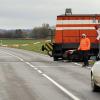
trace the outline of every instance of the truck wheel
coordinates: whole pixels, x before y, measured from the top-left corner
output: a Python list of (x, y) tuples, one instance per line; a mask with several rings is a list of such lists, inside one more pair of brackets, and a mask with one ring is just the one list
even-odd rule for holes
[(98, 56), (96, 56), (96, 61), (100, 60), (100, 57)]
[(58, 57), (53, 57), (54, 61), (58, 61)]

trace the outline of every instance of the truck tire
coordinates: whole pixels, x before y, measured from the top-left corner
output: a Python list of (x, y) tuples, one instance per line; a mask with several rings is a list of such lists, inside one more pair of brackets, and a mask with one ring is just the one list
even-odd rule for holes
[(96, 61), (99, 61), (100, 59), (100, 57), (98, 56), (96, 56)]
[(54, 61), (58, 61), (58, 57), (54, 56), (53, 59)]

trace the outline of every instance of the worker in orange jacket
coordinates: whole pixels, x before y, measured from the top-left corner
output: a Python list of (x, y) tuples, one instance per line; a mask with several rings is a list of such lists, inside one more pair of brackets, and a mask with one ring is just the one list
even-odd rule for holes
[(82, 34), (82, 37), (80, 41), (80, 46), (79, 44), (78, 50), (80, 50), (82, 54), (83, 58), (83, 63), (84, 61), (83, 67), (88, 66), (89, 65), (88, 58), (88, 52), (90, 49), (90, 39), (86, 37), (86, 34)]

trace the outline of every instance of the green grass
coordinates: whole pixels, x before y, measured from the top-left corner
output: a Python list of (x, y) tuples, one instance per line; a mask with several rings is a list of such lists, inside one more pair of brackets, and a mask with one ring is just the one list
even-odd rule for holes
[[(45, 43), (46, 40), (25, 40), (17, 39), (19, 40), (15, 39), (10, 39), (12, 40), (8, 39), (3, 39), (2, 41), (2, 45), (5, 46), (6, 45), (8, 47), (16, 48), (21, 49), (33, 51), (35, 52), (42, 53), (46, 54), (46, 52), (44, 52), (41, 50), (41, 46)], [(41, 43), (39, 43), (36, 42), (40, 42)], [(37, 44), (36, 44), (34, 43), (38, 43)], [(1, 38), (0, 40), (1, 42)], [(0, 42), (0, 44), (1, 44), (1, 43)]]
[(5, 40), (2, 40), (2, 42), (5, 46), (7, 43), (7, 45), (18, 44), (31, 44), (35, 42), (41, 41), (43, 40), (27, 40), (15, 39), (13, 40), (12, 38), (11, 40), (9, 39)]

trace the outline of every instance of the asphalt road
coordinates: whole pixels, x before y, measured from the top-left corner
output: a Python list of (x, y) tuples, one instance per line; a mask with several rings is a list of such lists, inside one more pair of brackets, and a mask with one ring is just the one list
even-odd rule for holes
[(82, 68), (81, 66), (77, 65), (75, 63), (67, 62), (58, 61), (60, 62), (54, 62), (50, 57), (40, 54), (29, 51), (21, 50), (17, 49), (0, 47), (0, 100), (100, 100), (100, 92), (92, 92), (90, 82), (90, 69), (86, 68)]

